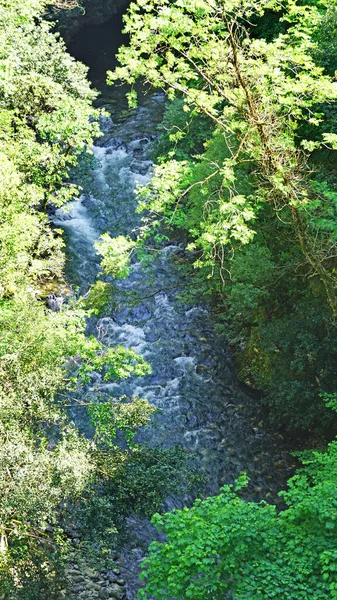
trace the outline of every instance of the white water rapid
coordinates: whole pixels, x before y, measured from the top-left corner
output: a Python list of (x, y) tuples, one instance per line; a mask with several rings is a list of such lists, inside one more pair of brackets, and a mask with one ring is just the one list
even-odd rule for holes
[[(151, 424), (139, 433), (138, 440), (152, 446), (169, 447), (179, 445), (194, 455), (200, 468), (206, 475), (205, 493), (216, 493), (224, 483), (231, 482), (245, 469), (251, 478), (250, 495), (256, 499), (275, 493), (275, 487), (288, 476), (287, 465), (278, 436), (266, 432), (255, 411), (253, 399), (243, 392), (237, 382), (229, 350), (223, 337), (216, 332), (216, 317), (201, 298), (200, 306), (191, 306), (180, 300), (181, 293), (192, 283), (186, 273), (177, 267), (184, 256), (182, 248), (175, 240), (158, 251), (149, 265), (133, 263), (127, 280), (115, 282), (116, 307), (103, 317), (90, 320), (89, 329), (109, 345), (123, 344), (141, 354), (152, 365), (152, 375), (107, 384), (96, 372), (84, 392), (92, 397), (114, 397), (138, 395), (147, 399), (158, 408)], [(149, 150), (162, 114), (164, 98), (160, 95), (152, 95), (143, 101), (140, 107), (120, 123), (105, 120), (105, 136), (99, 140), (93, 151), (96, 162), (87, 175), (87, 186), (78, 202), (72, 203), (69, 213), (58, 211), (53, 219), (55, 226), (63, 228), (68, 248), (68, 277), (85, 292), (97, 273), (99, 260), (92, 244), (106, 230), (113, 236), (129, 233), (139, 225), (140, 216), (135, 214), (137, 201), (134, 193), (136, 185), (148, 182), (152, 173)], [(125, 550), (122, 560), (129, 598), (135, 598), (137, 583), (137, 562), (143, 555), (144, 547), (151, 538), (152, 530), (147, 521), (130, 515), (128, 526), (133, 536), (133, 548)], [(85, 428), (87, 424), (85, 413), (74, 410), (73, 417)], [(180, 505), (189, 498), (169, 498), (166, 506)]]

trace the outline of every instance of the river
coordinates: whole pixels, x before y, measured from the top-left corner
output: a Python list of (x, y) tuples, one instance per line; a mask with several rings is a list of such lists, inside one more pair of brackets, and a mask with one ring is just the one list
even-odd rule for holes
[[(232, 481), (245, 469), (251, 479), (247, 497), (257, 500), (264, 498), (274, 498), (291, 473), (292, 465), (280, 435), (265, 427), (262, 414), (253, 396), (239, 385), (226, 339), (217, 333), (217, 317), (211, 306), (201, 298), (200, 304), (192, 306), (181, 300), (181, 294), (191, 283), (190, 276), (178, 267), (185, 254), (178, 240), (173, 239), (157, 252), (149, 265), (134, 261), (128, 279), (115, 282), (115, 306), (103, 316), (89, 321), (88, 329), (109, 345), (120, 344), (132, 348), (144, 357), (152, 365), (152, 374), (141, 379), (131, 378), (122, 382), (106, 383), (96, 373), (84, 393), (96, 397), (135, 395), (146, 398), (159, 409), (150, 425), (142, 430), (137, 439), (152, 446), (171, 447), (178, 444), (195, 456), (200, 469), (206, 474), (204, 494), (216, 493), (221, 485)], [(138, 110), (128, 111), (123, 89), (106, 87), (104, 79), (105, 70), (114, 66), (113, 56), (123, 39), (120, 33), (120, 23), (117, 18), (115, 26), (111, 23), (82, 30), (69, 48), (72, 53), (91, 67), (90, 78), (101, 93), (98, 105), (104, 105), (111, 115), (103, 119), (104, 136), (97, 141), (93, 149), (94, 163), (86, 171), (86, 186), (79, 201), (73, 204), (66, 216), (59, 210), (53, 220), (62, 228), (67, 242), (68, 279), (84, 293), (94, 280), (99, 268), (99, 259), (93, 247), (94, 241), (106, 230), (113, 236), (130, 233), (140, 224), (140, 215), (135, 213), (137, 203), (135, 186), (149, 182), (152, 174), (150, 150), (163, 114), (165, 99), (162, 94), (149, 93), (142, 96)], [(134, 542), (122, 552), (121, 569), (126, 582), (128, 598), (135, 598), (137, 583), (137, 565), (153, 532), (148, 522), (131, 514), (127, 525)], [(185, 498), (167, 500), (167, 507), (180, 506)], [(85, 414), (78, 411), (73, 417), (85, 427)]]

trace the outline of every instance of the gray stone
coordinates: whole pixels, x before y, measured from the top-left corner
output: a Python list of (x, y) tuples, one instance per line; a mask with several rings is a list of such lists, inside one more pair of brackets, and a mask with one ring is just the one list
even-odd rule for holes
[(93, 581), (88, 581), (87, 586), (87, 588), (91, 588), (89, 589), (94, 590), (99, 594), (99, 593), (101, 590), (101, 586)]
[(86, 583), (86, 588), (91, 591), (96, 591), (98, 594), (101, 590), (101, 587), (96, 583), (90, 580), (87, 580)]
[(76, 583), (85, 582), (85, 580), (84, 576), (79, 573), (77, 574), (72, 574), (71, 577), (70, 577), (72, 581)]
[(62, 297), (58, 297), (53, 293), (49, 295), (48, 295), (46, 300), (46, 304), (49, 309), (54, 312), (59, 312), (61, 309), (63, 303), (63, 299)]
[(78, 568), (76, 569), (73, 567), (68, 569), (67, 568), (66, 572), (69, 577), (72, 577), (73, 575), (77, 576), (79, 575), (79, 571)]
[(86, 567), (84, 573), (85, 571), (85, 575), (90, 578), (94, 578), (98, 577), (98, 573), (95, 571), (90, 567)]
[(110, 589), (110, 598), (116, 600), (124, 600), (125, 596), (125, 590), (117, 584), (111, 584)]

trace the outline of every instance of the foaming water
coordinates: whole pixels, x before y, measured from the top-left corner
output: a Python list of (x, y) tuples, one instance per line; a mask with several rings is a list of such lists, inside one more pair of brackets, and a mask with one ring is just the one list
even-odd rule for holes
[(57, 209), (53, 218), (54, 225), (59, 226), (65, 230), (71, 230), (71, 240), (75, 247), (80, 242), (86, 243), (91, 250), (93, 246), (93, 244), (100, 234), (94, 225), (86, 207), (82, 203), (81, 197), (78, 201), (73, 201), (67, 205), (67, 209)]
[[(216, 493), (221, 485), (234, 480), (245, 469), (252, 480), (249, 494), (258, 500), (269, 492), (273, 497), (288, 475), (288, 464), (277, 437), (265, 431), (251, 399), (242, 392), (237, 382), (229, 351), (224, 338), (217, 333), (215, 316), (207, 305), (191, 306), (181, 300), (180, 293), (190, 284), (189, 277), (176, 267), (176, 261), (183, 249), (174, 241), (154, 254), (151, 264), (133, 263), (128, 279), (114, 282), (114, 298), (117, 308), (100, 318), (90, 322), (89, 327), (107, 346), (121, 344), (141, 354), (151, 365), (153, 373), (143, 378), (132, 377), (119, 382), (104, 382), (98, 373), (92, 374), (92, 381), (82, 393), (93, 398), (105, 398), (137, 395), (148, 399), (158, 410), (151, 423), (137, 434), (137, 440), (154, 447), (183, 447), (194, 456), (199, 467), (206, 475), (205, 493)], [(56, 226), (65, 229), (68, 245), (68, 255), (72, 280), (86, 290), (93, 283), (98, 261), (93, 244), (100, 234), (107, 231), (113, 236), (130, 233), (141, 224), (135, 211), (137, 204), (134, 187), (148, 183), (152, 175), (152, 165), (149, 155), (152, 139), (162, 115), (164, 100), (161, 95), (153, 95), (143, 101), (142, 106), (121, 123), (104, 120), (104, 134), (93, 150), (95, 160), (87, 185), (79, 202), (73, 203), (68, 215), (58, 210), (53, 220)], [(135, 598), (137, 583), (137, 558), (154, 534), (148, 522), (130, 516), (129, 527), (135, 548), (125, 551), (123, 557), (129, 599)], [(173, 497), (167, 498), (167, 507), (172, 508), (192, 499), (187, 496), (179, 499)], [(83, 411), (72, 413), (84, 430), (88, 424)]]
[(94, 243), (98, 238), (100, 234), (87, 208), (83, 203), (83, 195), (77, 201), (73, 201), (68, 204), (66, 208), (61, 208), (57, 209), (51, 219), (55, 228), (62, 229), (67, 246), (67, 274), (72, 282), (83, 287), (83, 283), (89, 278), (93, 280), (97, 272), (99, 259), (94, 247)]

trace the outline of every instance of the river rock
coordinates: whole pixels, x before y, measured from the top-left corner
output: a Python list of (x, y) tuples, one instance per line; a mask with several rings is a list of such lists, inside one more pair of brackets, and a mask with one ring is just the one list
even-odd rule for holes
[(53, 293), (49, 295), (48, 295), (46, 300), (46, 304), (49, 309), (54, 312), (58, 312), (60, 311), (64, 301), (62, 297), (58, 297)]
[(124, 600), (125, 598), (126, 597), (124, 588), (121, 587), (117, 584), (111, 584), (109, 587), (110, 597), (111, 599), (116, 600)]
[(99, 594), (101, 590), (101, 586), (98, 584), (90, 580), (87, 580), (86, 586), (88, 590), (97, 592)]
[(86, 567), (84, 572), (87, 577), (91, 578), (95, 578), (99, 576), (99, 574), (90, 567)]
[(70, 568), (66, 570), (66, 572), (69, 577), (78, 576), (79, 574), (79, 572), (78, 567), (73, 566), (73, 567)]
[(85, 582), (85, 579), (83, 575), (79, 573), (78, 574), (76, 573), (71, 575), (71, 580), (75, 583), (80, 583)]

